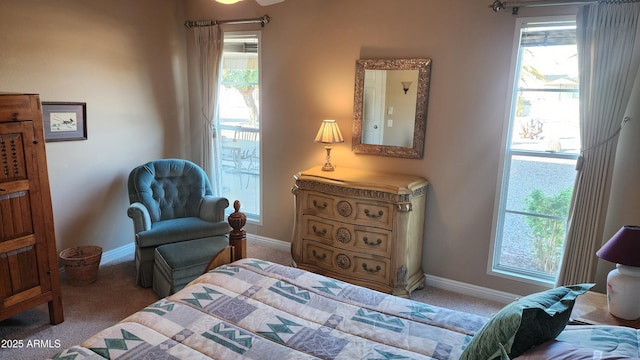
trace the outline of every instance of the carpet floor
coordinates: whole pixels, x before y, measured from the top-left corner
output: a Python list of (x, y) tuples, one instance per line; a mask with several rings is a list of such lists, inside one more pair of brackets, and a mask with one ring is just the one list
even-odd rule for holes
[[(25, 311), (9, 319), (0, 322), (0, 340), (3, 344), (14, 343), (16, 348), (0, 348), (0, 359), (43, 359), (54, 356), (59, 351), (79, 343), (101, 330), (114, 324), (159, 299), (152, 290), (138, 287), (135, 283), (135, 266), (132, 255), (100, 266), (97, 282), (82, 286), (74, 286), (70, 285), (64, 272), (61, 273), (63, 306), (65, 319), (63, 323), (53, 326), (49, 324), (48, 307), (44, 305)], [(430, 287), (412, 292), (412, 299), (434, 305), (486, 316), (490, 316), (502, 308), (503, 304)], [(247, 257), (258, 258), (286, 265), (292, 265), (292, 258), (288, 252), (252, 243), (248, 247)]]

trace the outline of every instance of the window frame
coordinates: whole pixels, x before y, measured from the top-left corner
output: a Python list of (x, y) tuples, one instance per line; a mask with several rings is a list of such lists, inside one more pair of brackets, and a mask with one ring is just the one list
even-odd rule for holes
[[(262, 131), (263, 124), (262, 119), (262, 100), (263, 96), (262, 91), (263, 84), (262, 65), (262, 35), (261, 31), (255, 30), (239, 30), (235, 31), (223, 31), (222, 36), (223, 43), (222, 48), (223, 53), (222, 57), (224, 57), (224, 41), (227, 36), (245, 36), (249, 35), (257, 38), (258, 70), (258, 83), (259, 87), (258, 98), (258, 152), (262, 160), (259, 163), (258, 186), (259, 198), (258, 215), (241, 209), (246, 216), (248, 224), (263, 225), (263, 205), (264, 201), (263, 180), (263, 163), (262, 158), (264, 154), (263, 150)], [(223, 62), (221, 57), (220, 65), (220, 76), (218, 82), (218, 88), (223, 87), (222, 74), (222, 68)], [(232, 203), (226, 210), (225, 213), (226, 217), (234, 211)], [(219, 109), (216, 120), (217, 126), (221, 126), (219, 114)], [(221, 195), (227, 197), (227, 193)]]
[(561, 16), (525, 17), (517, 18), (515, 23), (508, 83), (508, 96), (506, 100), (504, 124), (502, 137), (498, 175), (494, 202), (494, 206), (487, 273), (491, 275), (540, 286), (549, 287), (554, 286), (555, 279), (544, 277), (533, 271), (526, 271), (505, 265), (499, 266), (502, 243), (502, 234), (504, 227), (505, 215), (509, 212), (506, 207), (511, 167), (514, 157), (520, 156), (558, 159), (563, 160), (577, 160), (579, 154), (561, 153), (549, 153), (526, 150), (515, 150), (510, 148), (514, 129), (514, 119), (517, 105), (519, 74), (515, 72), (521, 68), (521, 57), (519, 56), (521, 39), (521, 30), (526, 27), (531, 27), (531, 24), (544, 24), (548, 26), (554, 23), (576, 23), (576, 15), (563, 15)]

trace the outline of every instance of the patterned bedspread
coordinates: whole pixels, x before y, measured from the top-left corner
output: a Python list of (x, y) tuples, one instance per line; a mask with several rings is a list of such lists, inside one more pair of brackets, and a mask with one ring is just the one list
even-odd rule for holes
[(549, 359), (558, 360), (596, 359), (603, 360), (627, 360), (640, 359), (640, 330), (632, 328), (620, 326), (596, 325), (568, 325), (556, 339), (544, 343), (526, 352), (515, 359), (522, 360), (545, 360)]
[(253, 359), (257, 360), (328, 359), (459, 359), (464, 347), (488, 319), (483, 317), (429, 305), (377, 292), (302, 270), (255, 259), (244, 259), (229, 265), (222, 266), (198, 278), (178, 293), (160, 300), (90, 338), (81, 344), (67, 349), (56, 355), (55, 359)]
[(640, 330), (627, 327), (618, 326), (596, 325), (569, 325), (564, 330), (555, 340), (569, 343), (586, 348), (592, 349), (606, 353), (615, 354), (628, 357), (631, 359), (640, 359)]

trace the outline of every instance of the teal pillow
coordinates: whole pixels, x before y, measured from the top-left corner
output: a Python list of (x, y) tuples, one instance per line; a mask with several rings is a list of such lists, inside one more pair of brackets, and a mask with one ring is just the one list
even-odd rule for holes
[(487, 360), (499, 358), (506, 352), (511, 358), (515, 358), (534, 346), (555, 338), (565, 327), (569, 319), (576, 297), (588, 291), (595, 284), (580, 284), (571, 286), (560, 287), (529, 295), (513, 302), (505, 307), (491, 318), (475, 335), (465, 349), (459, 360)]

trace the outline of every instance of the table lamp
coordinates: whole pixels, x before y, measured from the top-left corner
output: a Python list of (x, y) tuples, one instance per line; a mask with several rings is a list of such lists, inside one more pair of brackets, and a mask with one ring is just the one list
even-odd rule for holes
[(634, 320), (640, 318), (640, 226), (635, 226), (625, 225), (606, 243), (597, 251), (596, 255), (601, 259), (616, 263), (616, 268), (609, 273), (607, 279), (607, 295), (609, 312), (616, 317), (627, 320)]
[(333, 171), (334, 168), (330, 161), (331, 144), (345, 142), (342, 136), (338, 126), (335, 120), (324, 120), (315, 138), (315, 142), (325, 143), (326, 155), (326, 161), (322, 169), (324, 171)]

